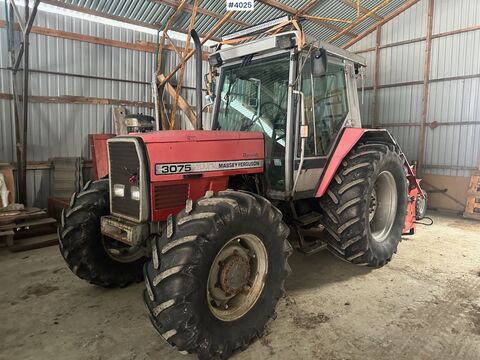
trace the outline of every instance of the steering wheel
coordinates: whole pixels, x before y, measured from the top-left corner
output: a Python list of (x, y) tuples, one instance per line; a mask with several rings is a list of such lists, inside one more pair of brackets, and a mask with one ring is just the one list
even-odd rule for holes
[(261, 105), (260, 110), (260, 116), (264, 115), (268, 116), (272, 120), (273, 128), (284, 128), (285, 126), (287, 117), (286, 112), (281, 106), (273, 102), (266, 102)]

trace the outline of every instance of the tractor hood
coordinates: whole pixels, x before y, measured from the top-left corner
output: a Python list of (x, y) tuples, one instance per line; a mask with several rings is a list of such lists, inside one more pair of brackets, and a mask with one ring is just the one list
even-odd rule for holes
[[(163, 221), (171, 214), (180, 211), (185, 205), (187, 199), (197, 199), (203, 196), (208, 190), (219, 191), (227, 189), (229, 177), (238, 175), (262, 173), (264, 169), (265, 155), (263, 134), (259, 132), (214, 131), (198, 130), (186, 131), (175, 130), (146, 133), (135, 133), (110, 139), (108, 143), (109, 149), (111, 193), (115, 184), (125, 189), (126, 197), (112, 197), (112, 214), (135, 221), (146, 221), (150, 210), (150, 221)], [(132, 186), (139, 188), (139, 201), (131, 198), (130, 193)]]
[(233, 141), (247, 139), (263, 139), (263, 134), (260, 132), (245, 132), (223, 131), (192, 130), (191, 130), (171, 130), (167, 131), (162, 131), (147, 133), (135, 133), (128, 135), (141, 138), (145, 144), (160, 143), (196, 142), (210, 141)]

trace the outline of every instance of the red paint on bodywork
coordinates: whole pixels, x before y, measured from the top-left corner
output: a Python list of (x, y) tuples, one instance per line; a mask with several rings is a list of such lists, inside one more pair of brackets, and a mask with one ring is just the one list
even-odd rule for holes
[[(320, 197), (324, 195), (329, 185), (336, 173), (341, 163), (345, 157), (367, 131), (383, 131), (378, 129), (373, 130), (357, 128), (346, 128), (332, 157), (329, 163), (316, 194), (316, 197)], [(419, 181), (416, 177), (416, 171), (415, 166), (411, 166), (403, 153), (401, 153), (406, 171), (406, 175), (408, 182), (408, 195), (407, 214), (405, 220), (403, 234), (415, 234), (416, 208), (416, 199), (417, 195), (424, 196), (423, 191), (420, 186)]]
[(366, 130), (359, 128), (346, 128), (337, 146), (327, 167), (324, 171), (325, 172), (320, 184), (315, 197), (320, 197), (324, 195), (330, 183), (344, 158), (348, 154), (358, 141), (362, 137)]
[[(152, 217), (153, 221), (165, 221), (170, 214), (176, 214), (185, 208), (185, 200), (189, 198), (195, 200), (205, 195), (206, 191), (211, 190), (216, 193), (217, 192), (227, 189), (229, 176), (223, 176), (225, 177), (202, 178), (196, 179), (172, 181), (151, 183)], [(157, 205), (156, 190), (159, 187), (165, 187), (168, 191), (175, 186), (184, 184), (187, 186), (187, 195), (182, 204), (175, 206), (166, 206), (160, 202)]]
[(420, 180), (416, 176), (416, 165), (410, 165), (406, 157), (402, 154), (404, 160), (404, 164), (407, 169), (407, 175), (409, 194), (408, 192), (408, 197), (407, 214), (405, 219), (405, 223), (403, 231), (403, 235), (411, 235), (415, 234), (416, 230), (416, 202), (417, 196), (425, 197), (424, 193), (420, 185)]
[(149, 164), (150, 190), (152, 202), (152, 221), (163, 221), (171, 214), (177, 214), (185, 205), (167, 208), (162, 208), (161, 204), (154, 204), (155, 198), (155, 187), (188, 184), (188, 198), (195, 200), (203, 196), (207, 190), (219, 191), (227, 189), (229, 177), (242, 174), (262, 173), (265, 167), (244, 168), (225, 170), (199, 172), (177, 173), (162, 175), (156, 174), (155, 164), (175, 164), (205, 162), (248, 160), (264, 160), (264, 142), (263, 133), (257, 132), (200, 131), (182, 131), (174, 130), (131, 135), (142, 138), (145, 145)]
[(92, 163), (93, 179), (97, 180), (104, 177), (109, 174), (108, 157), (107, 140), (116, 136), (115, 134), (89, 134), (88, 139), (89, 137), (90, 150), (91, 148)]

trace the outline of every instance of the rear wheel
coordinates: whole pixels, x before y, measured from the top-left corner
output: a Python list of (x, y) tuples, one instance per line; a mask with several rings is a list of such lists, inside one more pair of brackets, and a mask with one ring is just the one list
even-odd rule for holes
[(62, 217), (58, 232), (60, 251), (72, 272), (82, 279), (86, 280), (95, 285), (106, 287), (123, 287), (133, 282), (138, 282), (142, 280), (142, 268), (145, 261), (144, 250), (138, 247), (131, 247), (103, 235), (100, 228), (101, 217), (109, 214), (109, 183), (108, 178), (87, 183), (81, 192), (73, 194), (70, 206), (62, 212)]
[(400, 241), (405, 220), (407, 203), (407, 187), (406, 176), (402, 159), (391, 145), (377, 143), (357, 145), (343, 161), (328, 189), (326, 194), (319, 201), (325, 215), (324, 224), (329, 234), (328, 245), (330, 250), (343, 259), (356, 264), (379, 267), (389, 262), (395, 252)]
[(153, 325), (168, 342), (182, 352), (195, 353), (201, 358), (208, 359), (214, 357), (227, 358), (235, 351), (247, 347), (255, 338), (260, 337), (268, 320), (274, 316), (274, 310), (279, 298), (284, 294), (283, 284), (289, 272), (287, 259), (291, 252), (291, 247), (287, 240), (288, 228), (282, 221), (282, 214), (264, 198), (248, 193), (224, 190), (217, 195), (207, 196), (194, 203), (192, 208), (183, 211), (168, 221), (165, 232), (152, 242), (152, 259), (145, 267), (146, 290), (144, 297)]

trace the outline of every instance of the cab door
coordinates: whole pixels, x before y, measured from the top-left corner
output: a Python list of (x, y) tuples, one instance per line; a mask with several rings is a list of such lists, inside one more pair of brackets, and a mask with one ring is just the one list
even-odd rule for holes
[[(352, 116), (358, 116), (350, 113), (349, 104), (349, 67), (353, 68), (353, 64), (337, 58), (329, 57), (326, 74), (316, 78), (312, 73), (309, 59), (301, 70), (301, 78), (298, 90), (303, 91), (305, 116), (308, 126), (308, 135), (305, 141), (304, 162), (295, 189), (294, 198), (307, 198), (312, 197), (317, 188), (324, 169), (343, 128)], [(300, 133), (300, 121), (297, 119), (296, 143), (294, 166), (294, 180), (297, 176), (301, 162)], [(301, 116), (299, 107), (297, 113), (297, 118)]]

